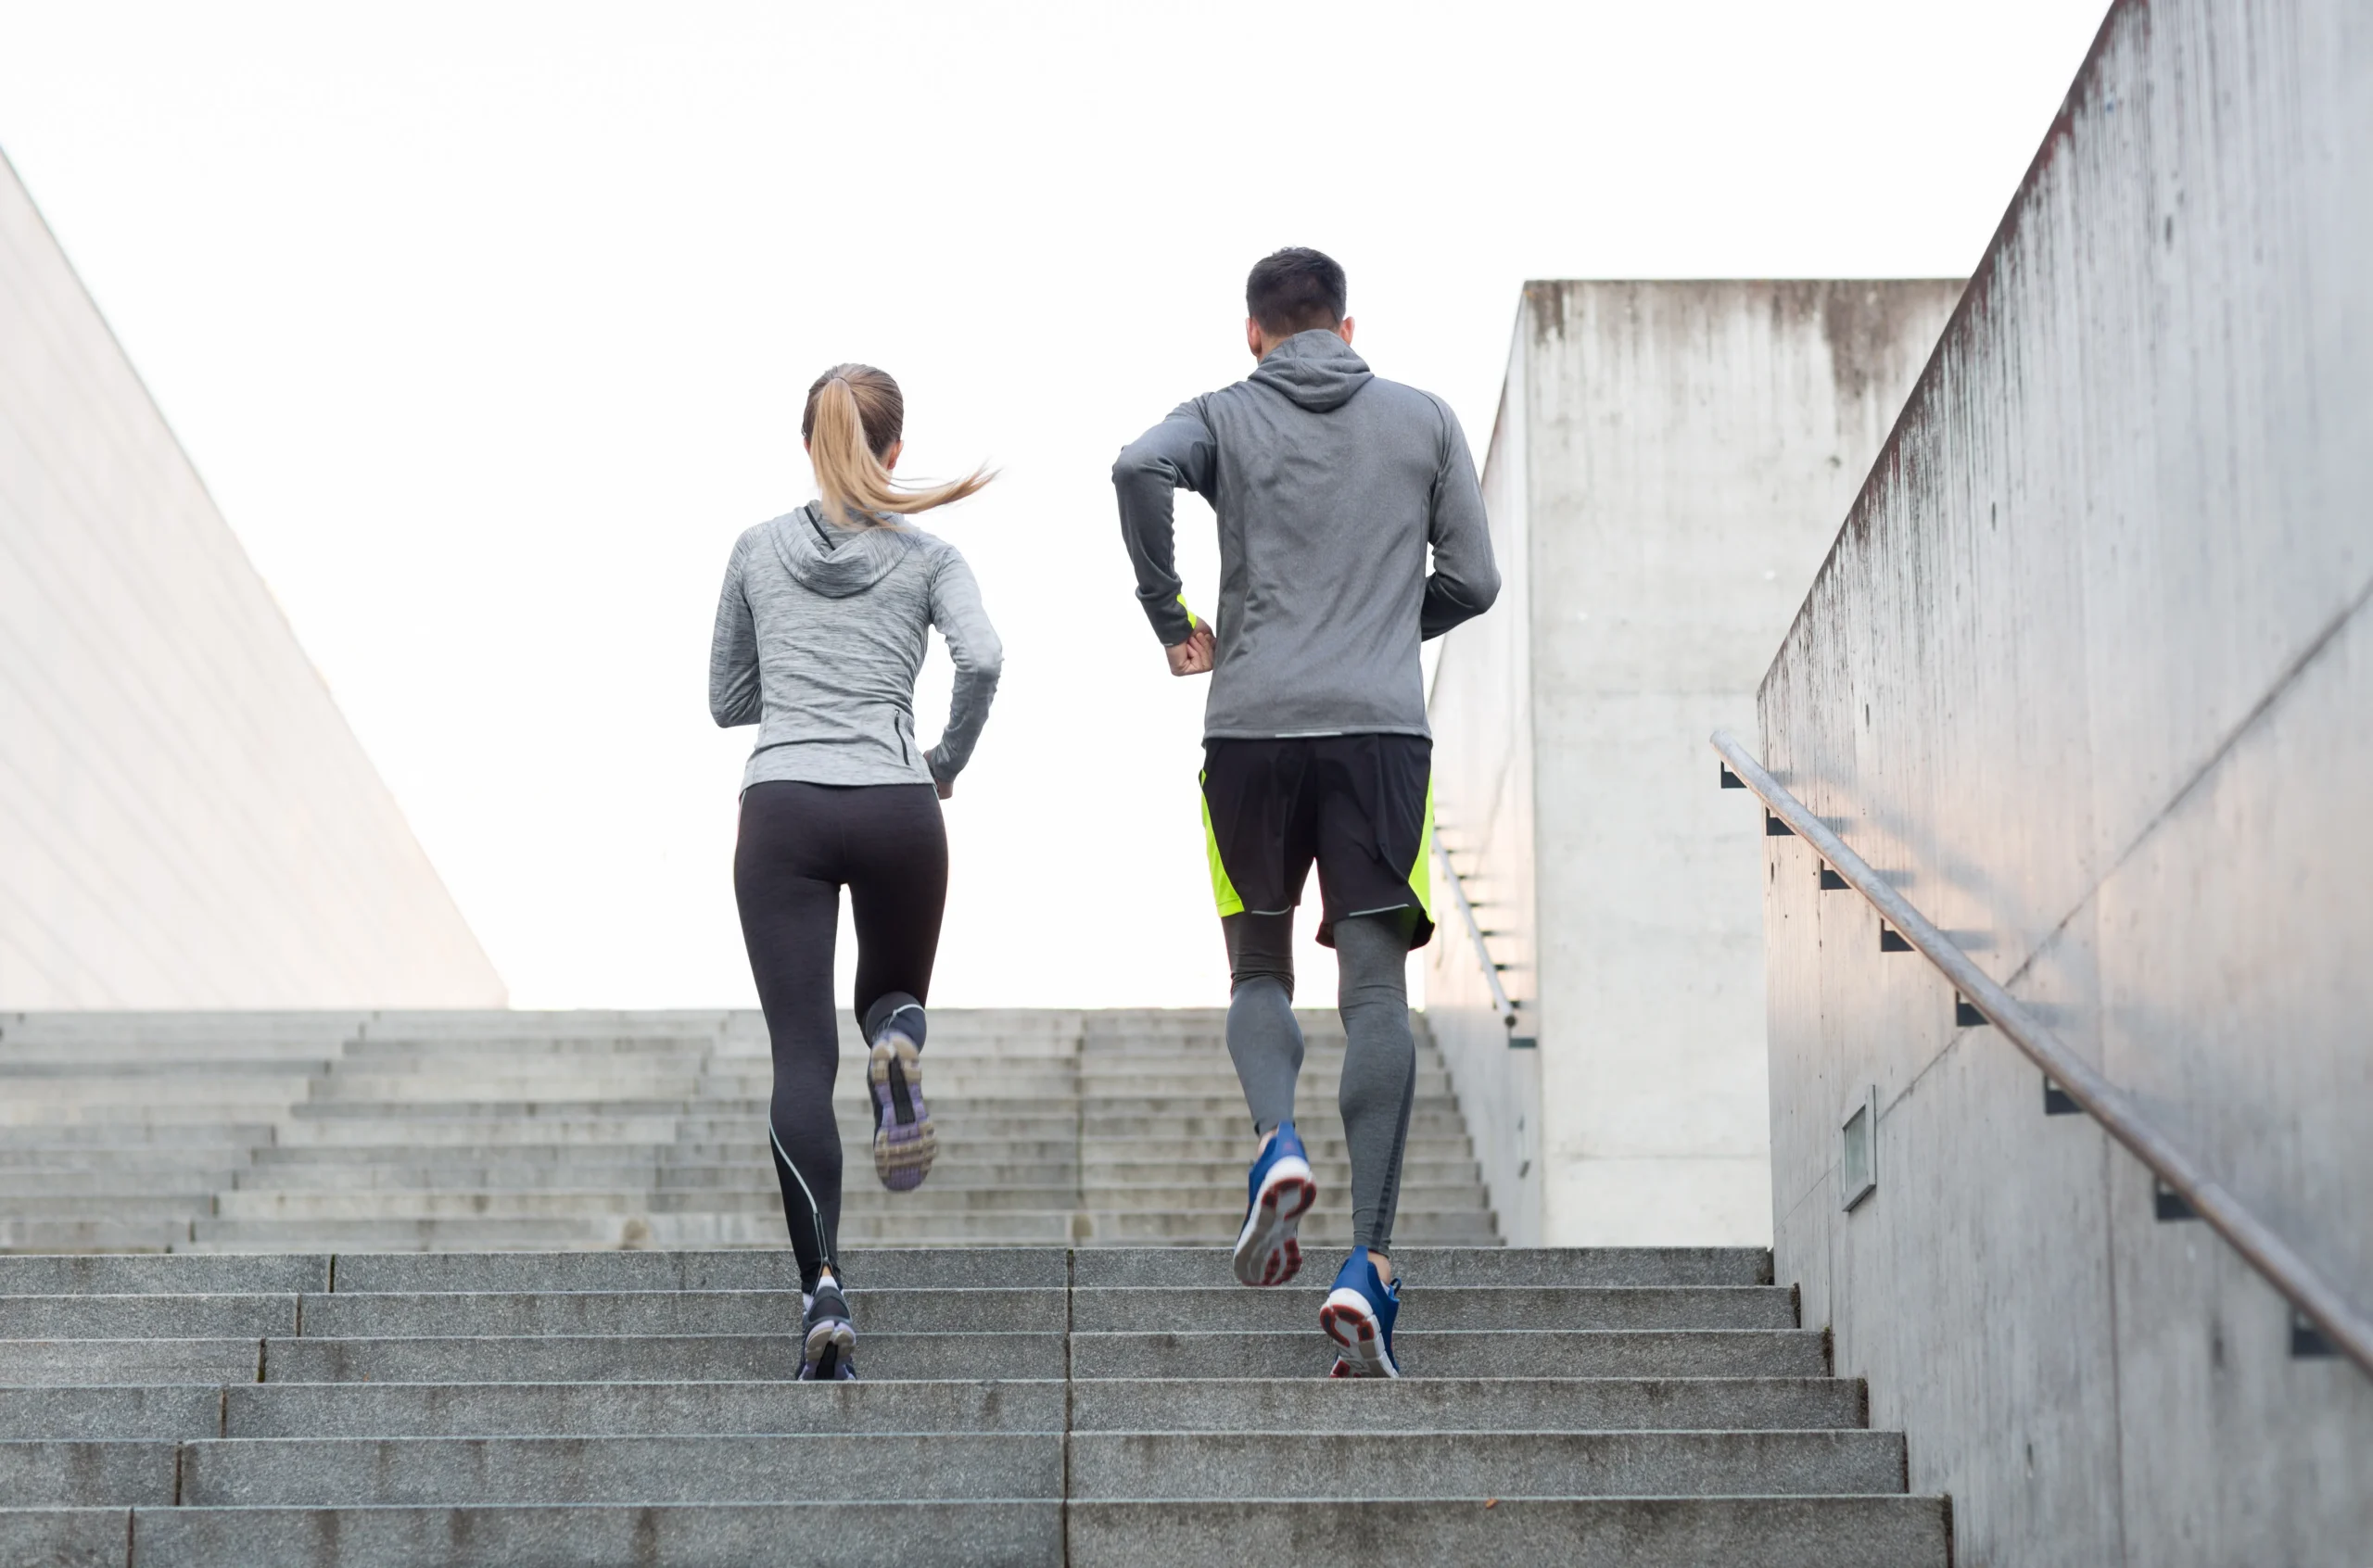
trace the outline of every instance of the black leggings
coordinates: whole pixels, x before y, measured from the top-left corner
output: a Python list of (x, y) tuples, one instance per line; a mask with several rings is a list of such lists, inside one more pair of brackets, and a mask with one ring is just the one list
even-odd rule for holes
[[(769, 1033), (776, 1075), (769, 1117), (770, 1142), (804, 1289), (813, 1290), (821, 1266), (833, 1264), (842, 1193), (843, 1152), (831, 1102), (839, 1052), (832, 998), (833, 961), (841, 886), (849, 888), (858, 951), (854, 1010), (869, 1042), (893, 1011), (926, 1001), (945, 904), (948, 850), (935, 790), (929, 784), (837, 786), (772, 781), (750, 786), (742, 795), (733, 879), (747, 950)], [(921, 1019), (909, 1012), (901, 1028), (921, 1043)]]

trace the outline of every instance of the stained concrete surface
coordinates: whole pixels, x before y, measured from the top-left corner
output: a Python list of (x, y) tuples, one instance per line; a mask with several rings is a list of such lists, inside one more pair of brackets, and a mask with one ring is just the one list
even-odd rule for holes
[[(2373, 144), (2373, 32), (2341, 0), (2230, 5), (2117, 6), (1761, 689), (1763, 750), (1779, 778), (2360, 1307), (2373, 1306), (2372, 1127), (2373, 838), (2360, 787), (2373, 764), (2373, 195), (2353, 149)], [(2200, 1223), (2156, 1220), (2151, 1175), (2084, 1117), (2046, 1117), (2039, 1074), (1991, 1030), (1954, 1028), (1951, 993), (1916, 955), (1881, 954), (1873, 913), (1850, 892), (1822, 892), (1802, 841), (1765, 845), (1778, 1271), (1834, 1336), (1839, 1369), (1870, 1378), (1875, 1421), (1907, 1428), (1914, 1484), (1952, 1492), (1959, 1562), (2354, 1562), (2373, 1532), (2373, 1381), (2340, 1358), (2293, 1359), (2287, 1305)], [(1878, 1192), (1847, 1215), (1834, 1187), (1841, 1110), (1870, 1085), (1880, 1096)]]
[(1428, 951), (1428, 1012), (1472, 1127), (1503, 1231), (1519, 1244), (1755, 1244), (1768, 1237), (1771, 1209), (1756, 821), (1719, 790), (1702, 740), (1715, 726), (1750, 723), (1754, 688), (1961, 289), (1953, 281), (1553, 283), (1527, 285), (1483, 483), (1506, 585), (1495, 611), (1449, 636), (1432, 692), (1440, 833), (1472, 887), (1536, 1051), (1513, 1051), (1487, 1006), (1478, 958), (1454, 922)]

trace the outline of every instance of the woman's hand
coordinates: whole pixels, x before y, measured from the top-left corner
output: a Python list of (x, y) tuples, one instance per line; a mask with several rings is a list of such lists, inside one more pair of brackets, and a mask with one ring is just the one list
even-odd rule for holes
[(944, 779), (934, 778), (934, 786), (937, 798), (942, 801), (946, 801), (953, 797), (954, 779)]

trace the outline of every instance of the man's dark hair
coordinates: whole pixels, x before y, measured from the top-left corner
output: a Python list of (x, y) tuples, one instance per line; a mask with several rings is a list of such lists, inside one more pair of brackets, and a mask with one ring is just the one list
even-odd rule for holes
[(1247, 311), (1272, 335), (1338, 327), (1344, 318), (1347, 307), (1347, 282), (1342, 267), (1322, 252), (1307, 247), (1287, 247), (1261, 259), (1250, 272), (1246, 291)]

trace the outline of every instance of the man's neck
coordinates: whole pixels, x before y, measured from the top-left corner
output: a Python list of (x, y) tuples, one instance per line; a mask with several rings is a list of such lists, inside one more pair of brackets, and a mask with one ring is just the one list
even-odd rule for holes
[(1351, 322), (1348, 317), (1344, 322), (1330, 327), (1299, 329), (1272, 336), (1265, 327), (1259, 329), (1260, 336), (1257, 362), (1263, 361), (1277, 348), (1290, 339), (1309, 331), (1327, 331), (1341, 338), (1347, 346), (1351, 342)]

